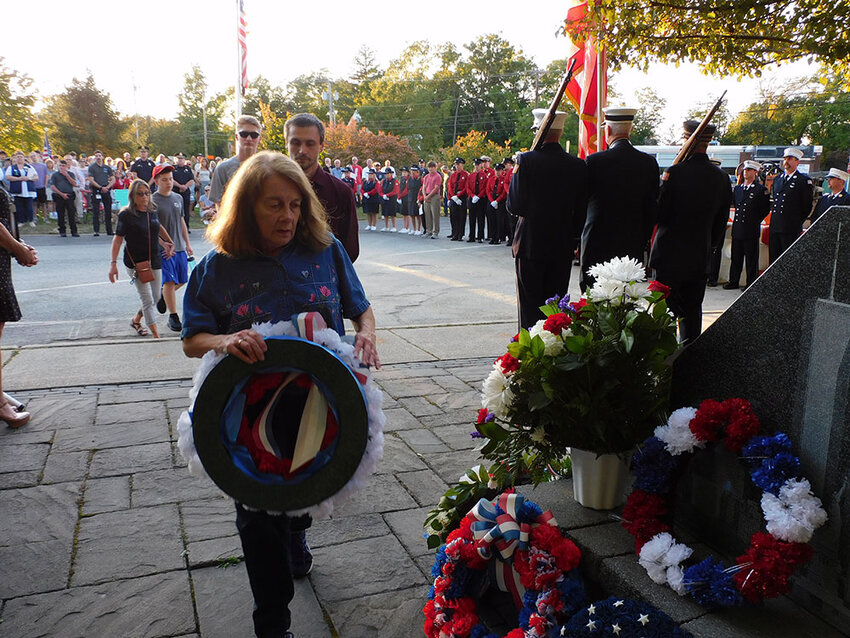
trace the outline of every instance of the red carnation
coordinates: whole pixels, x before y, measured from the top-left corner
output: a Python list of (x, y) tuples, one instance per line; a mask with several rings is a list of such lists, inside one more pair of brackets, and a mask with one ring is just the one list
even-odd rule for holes
[(551, 315), (545, 320), (543, 328), (548, 331), (556, 335), (560, 335), (564, 329), (568, 328), (573, 319), (564, 313), (557, 313)]
[(489, 414), (489, 410), (486, 408), (481, 408), (478, 412), (476, 424), (479, 425), (485, 422), (486, 418)]
[(520, 366), (520, 361), (509, 353), (505, 353), (504, 355), (496, 359), (496, 363), (501, 367), (503, 373), (507, 374), (516, 371)]
[(701, 403), (695, 416), (690, 422), (689, 427), (696, 438), (702, 441), (713, 442), (717, 441), (721, 435), (729, 417), (729, 410), (726, 405), (717, 401), (708, 398)]
[(653, 280), (649, 282), (648, 290), (654, 292), (662, 292), (662, 299), (666, 299), (670, 293), (670, 287), (656, 280)]
[(577, 302), (570, 303), (569, 306), (572, 311), (579, 314), (582, 308), (588, 304), (587, 299), (583, 297)]
[(738, 453), (747, 442), (760, 431), (760, 423), (754, 413), (751, 405), (748, 401), (741, 399), (730, 399), (724, 402), (724, 406), (728, 407), (730, 412), (730, 422), (726, 429), (724, 444), (730, 451)]

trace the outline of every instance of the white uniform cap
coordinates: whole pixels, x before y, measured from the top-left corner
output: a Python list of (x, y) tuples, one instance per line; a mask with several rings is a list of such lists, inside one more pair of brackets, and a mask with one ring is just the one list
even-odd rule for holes
[(626, 122), (632, 122), (638, 109), (629, 107), (610, 107), (604, 109), (605, 123)]
[(753, 160), (745, 160), (743, 163), (743, 169), (753, 169), (759, 172), (762, 168), (762, 165), (758, 162)]
[(797, 158), (798, 160), (802, 159), (804, 154), (800, 148), (789, 147), (784, 150), (783, 157), (789, 157), (789, 156)]
[(827, 178), (833, 177), (842, 180), (846, 183), (850, 179), (850, 175), (846, 172), (836, 168), (830, 168), (830, 169), (827, 175)]
[[(541, 125), (548, 111), (548, 109), (537, 108), (532, 110), (532, 114), (534, 118), (534, 122), (531, 129), (538, 129)], [(553, 120), (551, 128), (558, 130), (563, 130), (567, 115), (567, 112), (556, 111)]]

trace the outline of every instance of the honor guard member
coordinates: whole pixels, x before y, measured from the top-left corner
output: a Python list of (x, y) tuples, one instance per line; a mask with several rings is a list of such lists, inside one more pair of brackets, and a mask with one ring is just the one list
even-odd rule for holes
[(454, 161), (454, 170), (449, 177), (447, 183), (447, 195), (449, 199), (450, 222), (451, 230), (450, 241), (460, 241), (463, 236), (466, 224), (467, 210), (467, 198), (466, 191), (469, 174), (465, 169), (465, 160), (457, 156)]
[(753, 283), (758, 276), (759, 264), (759, 242), (761, 234), (761, 223), (770, 211), (770, 198), (769, 191), (758, 179), (758, 174), (762, 167), (760, 163), (747, 159), (743, 164), (743, 183), (736, 185), (733, 190), (733, 195), (735, 210), (731, 236), (731, 262), (728, 283), (723, 286), (724, 289), (738, 289), (742, 270), (745, 260), (747, 277), (744, 289)]
[(381, 212), (386, 226), (381, 231), (397, 232), (396, 223), (396, 218), (398, 211), (398, 196), (400, 191), (399, 182), (395, 179), (394, 168), (388, 167), (384, 170), (382, 179), (378, 184), (378, 192), (381, 199)]
[[(655, 269), (655, 279), (671, 288), (667, 304), (679, 321), (679, 332), (682, 343), (691, 343), (702, 331), (702, 308), (712, 247), (716, 245), (726, 226), (732, 199), (731, 184), (726, 173), (710, 162), (706, 150), (716, 129), (715, 125), (708, 125), (694, 145), (692, 154), (684, 161), (669, 168), (666, 182), (661, 190), (657, 220), (657, 231), (650, 255), (650, 266)], [(700, 124), (695, 119), (684, 122), (685, 137), (689, 137)]]
[(491, 166), (491, 159), (488, 155), (483, 155), (479, 158), (482, 163), (482, 169), (485, 173), (488, 180), (495, 174), (495, 170)]
[(645, 251), (656, 220), (659, 189), (659, 167), (653, 157), (634, 148), (629, 139), (637, 109), (624, 107), (604, 109), (606, 136), (609, 149), (589, 155), (586, 159), (588, 174), (588, 198), (587, 217), (581, 238), (581, 275), (580, 284), (583, 291), (593, 285), (593, 279), (587, 274), (590, 267), (617, 257), (630, 257), (645, 264)]
[(357, 188), (357, 184), (356, 180), (352, 175), (352, 171), (351, 167), (347, 166), (342, 169), (343, 176), (341, 180), (348, 185), (351, 190), (353, 195), (356, 195)]
[(411, 166), (406, 198), (409, 212), (412, 219), (412, 226), (410, 230), (411, 234), (418, 235), (422, 235), (424, 226), (419, 210), (419, 205), (422, 182), (420, 174), (420, 170), (418, 166)]
[(477, 157), (474, 161), (475, 170), (467, 179), (467, 191), (469, 215), (469, 231), (467, 242), (471, 243), (477, 241), (482, 244), (485, 234), (485, 220), (487, 201), (486, 189), (487, 185), (487, 174), (484, 169), (484, 161)]
[[(512, 251), (515, 261), (520, 328), (529, 328), (545, 316), (539, 309), (552, 295), (568, 293), (572, 265), (572, 255), (585, 222), (587, 203), (587, 170), (585, 162), (565, 152), (559, 143), (567, 113), (556, 112), (552, 125), (541, 147), (520, 155), (519, 166), (510, 183), (507, 201), (507, 210), (519, 217), (513, 238)], [(543, 109), (534, 109), (535, 127), (539, 126), (547, 111)]]
[[(506, 235), (506, 243), (510, 248), (512, 241), (517, 220), (516, 216), (508, 212), (506, 204), (505, 209), (505, 223), (503, 227)], [(505, 192), (509, 190), (510, 184), (513, 176), (515, 165), (513, 157), (505, 157), (502, 162), (505, 166), (505, 172), (504, 176), (505, 186)]]
[(140, 155), (129, 167), (129, 171), (134, 172), (138, 178), (143, 180), (148, 183), (149, 187), (153, 189), (153, 171), (156, 165), (149, 157), (149, 148), (146, 146), (141, 146), (138, 148)]
[[(723, 249), (729, 224), (727, 219), (727, 225), (724, 227), (722, 235), (719, 237), (718, 242), (712, 249), (708, 274), (707, 283), (707, 287), (717, 287), (719, 276), (723, 253)], [(714, 157), (709, 157), (709, 161), (717, 167), (722, 168), (722, 159)]]
[(377, 215), (379, 208), (380, 199), (378, 193), (378, 183), (376, 179), (376, 172), (374, 168), (369, 168), (363, 171), (366, 176), (361, 185), (361, 192), (363, 199), (363, 211), (367, 216), (367, 225), (366, 230), (377, 231)]
[(506, 210), (505, 203), (507, 196), (507, 185), (504, 178), (504, 164), (498, 163), (495, 167), (495, 171), (488, 181), (487, 190), (488, 199), (487, 218), (487, 226), (489, 242), (490, 245), (500, 244), (505, 234), (504, 229), (507, 215)]
[(811, 219), (813, 223), (824, 214), (827, 210), (833, 206), (850, 206), (850, 195), (844, 189), (850, 175), (846, 172), (832, 167), (827, 175), (830, 192), (823, 194), (819, 200)]
[(797, 170), (804, 151), (789, 146), (784, 152), (782, 162), (784, 172), (777, 176), (773, 183), (773, 204), (769, 229), (769, 258), (771, 265), (801, 235), (804, 220), (811, 214), (813, 201), (813, 184), (811, 178)]
[[(195, 184), (194, 174), (191, 167), (186, 162), (186, 157), (182, 152), (177, 154), (177, 163), (173, 170), (174, 191), (183, 198), (183, 215), (188, 230), (192, 210), (191, 195), (191, 190)], [(187, 232), (191, 233), (191, 229)]]

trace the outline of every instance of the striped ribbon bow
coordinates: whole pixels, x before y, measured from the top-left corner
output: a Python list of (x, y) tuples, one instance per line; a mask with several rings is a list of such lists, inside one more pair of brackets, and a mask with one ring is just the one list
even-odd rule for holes
[[(551, 511), (547, 510), (531, 521), (519, 521), (519, 514), (526, 499), (521, 495), (514, 493), (502, 493), (494, 503), (482, 498), (469, 513), (475, 520), (470, 527), (477, 551), (482, 558), (489, 560), (493, 555), (494, 547), (501, 564), (495, 568), (496, 583), (499, 589), (511, 593), (517, 608), (522, 608), (522, 597), (525, 591), (520, 581), (519, 575), (513, 567), (513, 556), (515, 551), (527, 549), (531, 529), (541, 524), (558, 525)], [(503, 512), (499, 515), (498, 508)]]

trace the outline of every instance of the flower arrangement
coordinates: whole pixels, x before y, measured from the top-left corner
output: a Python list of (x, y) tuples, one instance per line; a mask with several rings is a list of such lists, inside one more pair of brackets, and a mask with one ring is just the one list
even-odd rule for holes
[(487, 439), (481, 455), (496, 462), (494, 474), (497, 484), (511, 485), (519, 472), (528, 471), (535, 484), (548, 479), (551, 468), (560, 467), (570, 446), (602, 454), (626, 452), (648, 436), (664, 418), (668, 403), (671, 373), (668, 359), (678, 348), (675, 322), (664, 301), (670, 289), (657, 282), (646, 282), (642, 265), (634, 259), (616, 258), (589, 270), (595, 281), (586, 298), (571, 303), (569, 296), (550, 298), (541, 310), (547, 316), (529, 330), (522, 329), (507, 347), (507, 352), (498, 358), (482, 389), (482, 406), (475, 428)]
[[(704, 400), (699, 408), (682, 408), (672, 413), (667, 424), (657, 428), (633, 459), (632, 470), (637, 479), (622, 515), (623, 525), (635, 538), (639, 561), (654, 582), (668, 585), (680, 595), (690, 595), (696, 602), (709, 607), (736, 606), (778, 596), (789, 591), (789, 578), (796, 569), (810, 560), (813, 550), (808, 544), (815, 530), (826, 522), (827, 515), (807, 480), (799, 477), (800, 461), (792, 452), (790, 439), (783, 433), (767, 436), (760, 435), (760, 424), (749, 403), (741, 398), (722, 401)], [(730, 568), (712, 556), (690, 567), (683, 566), (693, 549), (673, 539), (665, 516), (669, 513), (668, 500), (674, 488), (674, 478), (687, 458), (708, 444), (720, 441), (728, 450), (741, 455), (750, 470), (751, 479), (763, 492), (761, 503), (767, 531), (754, 533), (749, 547)]]
[(429, 638), (496, 638), (479, 619), (476, 607), (476, 598), (485, 585), (489, 566), (497, 560), (496, 571), (497, 581), (501, 578), (513, 595), (519, 611), (519, 626), (508, 633), (506, 638), (542, 638), (570, 617), (586, 603), (585, 593), (578, 574), (580, 552), (573, 542), (563, 536), (550, 512), (544, 512), (535, 503), (507, 490), (492, 503), (483, 499), (464, 517), (458, 528), (449, 534), (446, 544), (438, 549), (432, 573), (435, 579), (423, 612), (425, 616), (424, 631)]

